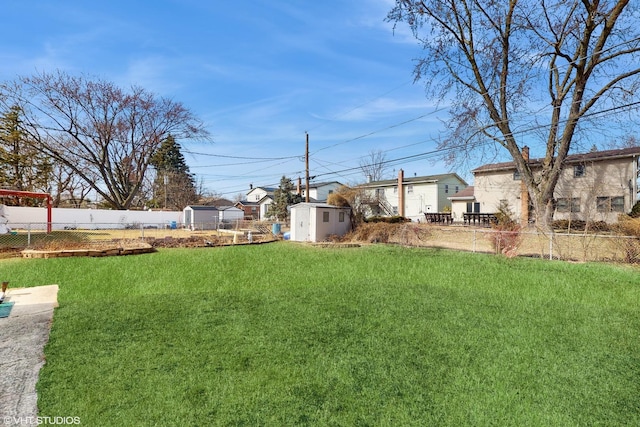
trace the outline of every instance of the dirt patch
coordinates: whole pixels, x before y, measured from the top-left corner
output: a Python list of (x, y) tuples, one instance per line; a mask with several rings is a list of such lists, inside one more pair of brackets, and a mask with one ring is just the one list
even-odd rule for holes
[(178, 237), (168, 236), (161, 238), (148, 237), (143, 239), (119, 239), (86, 241), (82, 242), (62, 240), (38, 244), (29, 249), (5, 247), (0, 249), (0, 258), (20, 257), (31, 258), (46, 258), (84, 256), (95, 257), (128, 255), (154, 252), (159, 248), (187, 248), (214, 247), (238, 244), (263, 243), (276, 240), (271, 236), (264, 236), (260, 235), (252, 237), (250, 242), (247, 236), (239, 235), (235, 236), (231, 235), (194, 235), (185, 237)]
[(145, 238), (144, 241), (155, 248), (191, 248), (204, 247), (219, 246), (225, 244), (233, 243), (233, 238), (230, 236), (220, 237), (213, 235), (208, 236), (173, 237), (170, 236), (162, 238)]

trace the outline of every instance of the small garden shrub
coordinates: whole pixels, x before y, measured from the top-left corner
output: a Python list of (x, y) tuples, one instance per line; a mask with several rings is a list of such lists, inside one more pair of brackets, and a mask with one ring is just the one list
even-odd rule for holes
[(640, 218), (624, 217), (615, 225), (615, 232), (621, 236), (619, 241), (625, 255), (625, 262), (632, 264), (636, 264), (640, 263)]
[(493, 248), (497, 254), (502, 254), (508, 257), (513, 257), (517, 256), (517, 252), (522, 240), (522, 228), (518, 222), (513, 219), (513, 214), (509, 207), (506, 203), (501, 203), (496, 213), (497, 223), (492, 225), (494, 232), (489, 235)]
[(383, 222), (377, 222), (373, 223), (367, 223), (359, 224), (357, 228), (343, 238), (342, 241), (362, 242), (371, 243), (389, 243), (405, 245), (418, 245), (422, 242), (431, 237), (431, 232), (428, 227), (420, 224), (410, 223), (395, 223), (391, 224)]

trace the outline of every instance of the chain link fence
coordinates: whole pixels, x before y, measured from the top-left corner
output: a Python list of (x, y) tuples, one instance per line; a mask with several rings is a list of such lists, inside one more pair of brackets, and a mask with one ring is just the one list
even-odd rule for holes
[(533, 230), (525, 230), (513, 233), (482, 227), (455, 225), (442, 226), (438, 225), (411, 223), (392, 224), (374, 223), (357, 228), (347, 240), (371, 243), (390, 243), (410, 246), (429, 247), (486, 253), (499, 253), (509, 256), (526, 256), (550, 260), (623, 262), (628, 263), (640, 263), (640, 237), (617, 235), (613, 233), (570, 233), (564, 232), (546, 233)]
[[(47, 223), (8, 223), (7, 233), (0, 235), (0, 252), (69, 245), (99, 245), (107, 241), (168, 239), (220, 237), (225, 236), (232, 242), (260, 241), (262, 235), (271, 238), (280, 231), (284, 232), (287, 228), (280, 228), (280, 223), (242, 220), (225, 223), (201, 223), (188, 228), (176, 223), (95, 224), (59, 223), (52, 224), (52, 231), (47, 233)], [(550, 260), (623, 262), (628, 263), (640, 263), (640, 237), (609, 234), (571, 233), (546, 233), (531, 231), (521, 231), (517, 237), (518, 242), (512, 255), (533, 257)], [(481, 227), (461, 226), (437, 226), (424, 224), (408, 223), (396, 228), (392, 235), (370, 236), (362, 240), (370, 242), (385, 242), (405, 245), (442, 248), (474, 252), (493, 253), (500, 252), (495, 249), (496, 230)], [(274, 224), (278, 224), (276, 233)]]
[[(85, 246), (89, 247), (103, 245), (107, 242), (140, 240), (149, 242), (158, 239), (175, 240), (201, 238), (204, 242), (209, 238), (215, 237), (217, 241), (227, 240), (231, 242), (254, 241), (264, 240), (265, 236), (272, 238), (272, 222), (247, 221), (241, 221), (198, 223), (188, 228), (176, 222), (121, 224), (123, 223), (53, 223), (49, 225), (44, 222), (18, 223), (14, 222), (6, 224), (3, 234), (0, 234), (0, 252), (14, 252), (26, 249), (57, 248)], [(52, 232), (47, 232), (49, 226)]]

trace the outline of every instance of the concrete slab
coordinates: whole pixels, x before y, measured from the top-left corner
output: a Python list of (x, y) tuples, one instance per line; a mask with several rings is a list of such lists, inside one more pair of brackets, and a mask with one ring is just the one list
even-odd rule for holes
[(11, 301), (15, 303), (9, 317), (0, 319), (0, 424), (5, 425), (21, 425), (27, 417), (37, 417), (37, 399), (36, 386), (40, 369), (45, 364), (43, 349), (48, 340), (54, 309), (58, 304), (57, 297), (58, 285), (49, 285), (26, 288), (8, 289), (5, 296), (5, 301)]

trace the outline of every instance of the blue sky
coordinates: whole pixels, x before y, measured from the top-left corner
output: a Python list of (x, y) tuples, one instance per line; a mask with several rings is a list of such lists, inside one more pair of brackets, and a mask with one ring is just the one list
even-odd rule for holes
[[(109, 1), (7, 1), (3, 6), (2, 41), (0, 79), (6, 80), (40, 71), (64, 70), (69, 73), (96, 76), (126, 87), (136, 85), (184, 104), (204, 122), (214, 141), (180, 141), (190, 169), (207, 189), (229, 198), (248, 191), (249, 186), (277, 186), (281, 176), (304, 177), (305, 131), (310, 135), (310, 174), (317, 182), (335, 180), (351, 185), (364, 179), (357, 165), (373, 150), (383, 150), (388, 160), (402, 159), (389, 165), (389, 179), (402, 167), (408, 177), (448, 172), (449, 168), (433, 161), (433, 155), (419, 156), (434, 151), (446, 114), (425, 97), (422, 83), (413, 84), (413, 60), (422, 53), (417, 43), (405, 28), (394, 29), (384, 18), (394, 3), (390, 0), (326, 1), (264, 0), (208, 1), (203, 0)], [(456, 171), (468, 180), (468, 171)]]

